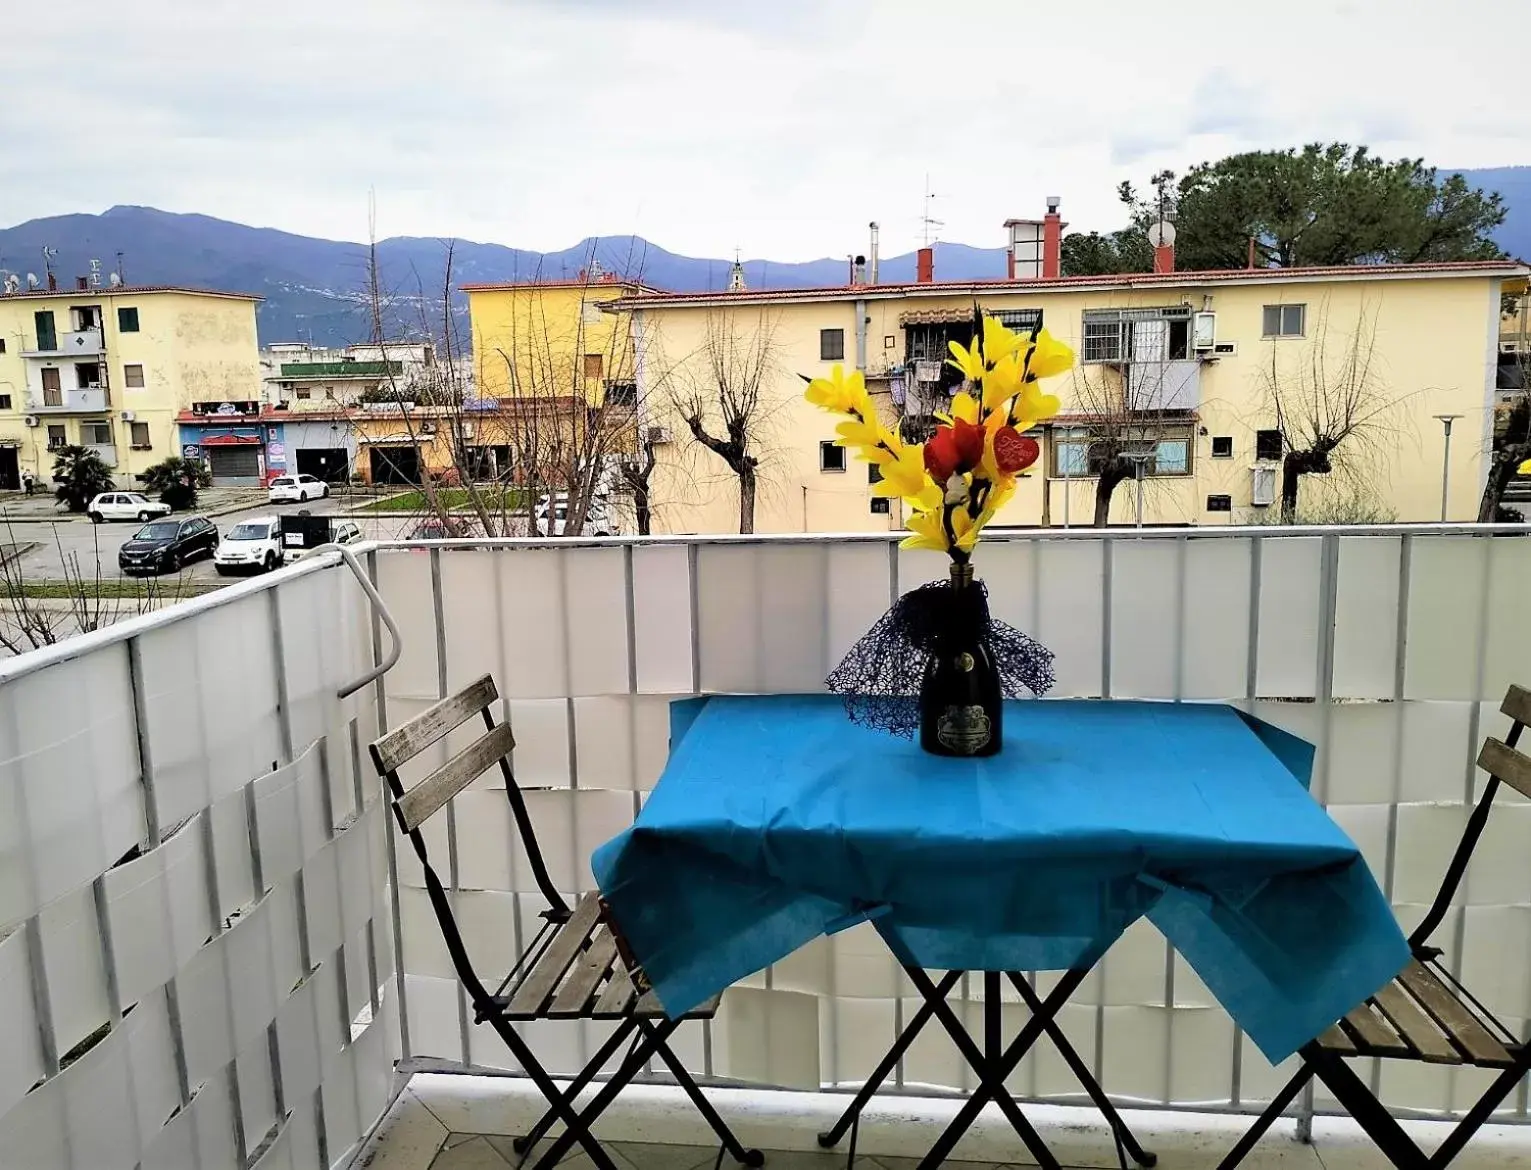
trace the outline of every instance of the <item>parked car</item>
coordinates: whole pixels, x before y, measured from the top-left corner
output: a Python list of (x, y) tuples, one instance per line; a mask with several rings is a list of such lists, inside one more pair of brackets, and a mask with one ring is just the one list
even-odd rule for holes
[(327, 516), (314, 516), (305, 511), (295, 515), (286, 515), (280, 518), (280, 529), (284, 555), (289, 563), (298, 561), (314, 549), (326, 544), (351, 544), (362, 540), (361, 530), (355, 522), (347, 520), (335, 520)]
[(92, 521), (99, 524), (109, 520), (135, 520), (143, 524), (156, 517), (170, 514), (172, 510), (169, 505), (149, 499), (141, 493), (131, 492), (109, 492), (97, 495), (88, 504), (87, 513)]
[(153, 574), (176, 571), (199, 556), (213, 554), (219, 542), (218, 529), (204, 517), (189, 517), (182, 519), (161, 519), (145, 524), (119, 551), (119, 568), (125, 574)]
[(266, 516), (240, 522), (229, 530), (218, 545), (213, 557), (216, 571), (225, 576), (243, 572), (270, 572), (285, 563), (281, 524), (276, 516)]
[[(540, 496), (535, 511), (535, 522), (538, 533), (543, 535), (564, 536), (569, 505), (567, 492), (558, 492), (551, 495), (545, 493)], [(595, 536), (612, 536), (609, 514), (604, 498), (596, 497), (589, 502), (582, 530), (582, 535)]]
[(273, 503), (286, 502), (305, 502), (311, 499), (323, 498), (329, 496), (329, 484), (311, 475), (305, 474), (298, 475), (278, 477), (271, 481), (268, 492), (268, 500)]
[(475, 527), (470, 520), (455, 518), (447, 520), (437, 517), (426, 517), (413, 526), (403, 537), (407, 540), (442, 540), (466, 538), (475, 535)]

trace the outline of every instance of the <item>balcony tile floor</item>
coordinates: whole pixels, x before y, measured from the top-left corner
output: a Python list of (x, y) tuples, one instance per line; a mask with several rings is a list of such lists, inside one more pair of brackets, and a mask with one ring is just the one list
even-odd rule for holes
[[(526, 1130), (539, 1112), (539, 1097), (525, 1079), (423, 1073), (412, 1078), (353, 1165), (361, 1170), (509, 1170), (519, 1164), (510, 1136)], [(676, 1089), (637, 1084), (626, 1090), (596, 1128), (618, 1170), (710, 1170), (717, 1162), (718, 1146)], [(813, 1137), (844, 1106), (845, 1096), (713, 1089), (708, 1093), (743, 1141), (766, 1152), (768, 1170), (835, 1170), (846, 1165), (844, 1145), (833, 1151), (818, 1150)], [(866, 1111), (855, 1170), (912, 1170), (957, 1105), (951, 1100), (890, 1097), (875, 1099)], [(1244, 1117), (1132, 1110), (1126, 1116), (1141, 1140), (1160, 1155), (1160, 1170), (1213, 1170), (1250, 1120)], [(1347, 1120), (1318, 1118), (1312, 1145), (1295, 1142), (1291, 1122), (1278, 1124), (1240, 1170), (1391, 1170), (1383, 1158)], [(1112, 1170), (1117, 1164), (1113, 1142), (1093, 1112), (1069, 1107), (1027, 1106), (1027, 1113), (1064, 1166), (1078, 1170)], [(991, 1107), (946, 1164), (956, 1170), (1011, 1170), (1030, 1165), (1013, 1133)], [(1453, 1170), (1531, 1170), (1531, 1127), (1486, 1126), (1453, 1166)], [(1447, 1132), (1440, 1123), (1406, 1122), (1428, 1153)], [(561, 1164), (574, 1170), (591, 1164), (578, 1150)]]

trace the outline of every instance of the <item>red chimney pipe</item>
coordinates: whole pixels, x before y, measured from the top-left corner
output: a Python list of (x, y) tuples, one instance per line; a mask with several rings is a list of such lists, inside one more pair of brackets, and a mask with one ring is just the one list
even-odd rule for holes
[(87, 290), (89, 286), (87, 277), (83, 276), (76, 276), (76, 288), (79, 290)]
[(1173, 244), (1167, 244), (1154, 247), (1153, 266), (1153, 271), (1157, 274), (1173, 273), (1175, 269), (1175, 250)]
[(1058, 208), (1060, 200), (1056, 197), (1049, 197), (1047, 201), (1047, 211), (1043, 223), (1042, 279), (1058, 279), (1061, 275), (1061, 247), (1062, 223)]
[(918, 249), (917, 256), (916, 282), (924, 284), (933, 283), (934, 279), (934, 250), (931, 246)]

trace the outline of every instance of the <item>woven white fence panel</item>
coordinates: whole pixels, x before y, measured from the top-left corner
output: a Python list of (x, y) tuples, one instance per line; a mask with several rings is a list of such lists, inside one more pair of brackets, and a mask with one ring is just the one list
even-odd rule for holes
[[(1137, 538), (1132, 534), (1000, 537), (986, 542), (977, 562), (996, 614), (1037, 636), (1058, 654), (1058, 696), (1230, 702), (1318, 745), (1313, 791), (1362, 849), (1407, 928), (1425, 912), (1479, 782), (1472, 763), (1482, 738), (1506, 728), (1496, 708), (1509, 681), (1531, 681), (1531, 538), (1518, 536), (1265, 534), (1245, 531)], [(556, 883), (568, 896), (590, 889), (589, 852), (629, 823), (665, 765), (670, 700), (699, 693), (822, 691), (824, 674), (900, 592), (945, 573), (942, 558), (867, 541), (696, 542), (620, 547), (379, 552), (378, 581), (405, 625), (406, 658), (385, 680), (387, 722), (393, 726), (486, 671), (494, 674), (517, 739), (514, 761)], [(1248, 1108), (1268, 1099), (1291, 1072), (1269, 1066), (1152, 926), (1141, 922), (1121, 939), (1059, 1018), (1110, 1093), (1152, 1102)], [(873, 932), (864, 926), (812, 945), (748, 980), (712, 1029), (691, 1028), (677, 1050), (696, 1071), (800, 1084), (809, 1070), (824, 1084), (863, 1079), (919, 1000)], [(426, 828), (433, 859), (455, 895), (470, 947), (485, 976), (496, 982), (534, 931), (541, 906), (509, 818), (498, 774), (490, 772)], [(1514, 1028), (1531, 1014), (1531, 858), (1531, 805), (1503, 799), (1445, 936), (1450, 962)], [(499, 1068), (513, 1061), (488, 1029), (472, 1027), (407, 847), (400, 855), (402, 945), (410, 1052)], [(1378, 1074), (1390, 1103), (1439, 1113), (1465, 1107), (1477, 1086), (1472, 1072), (1401, 1065)], [(970, 1088), (970, 1076), (950, 1042), (932, 1026), (899, 1068), (900, 1085)], [(601, 1028), (556, 1022), (527, 1031), (551, 1069), (572, 1072), (600, 1042)], [(1077, 1098), (1079, 1087), (1045, 1042), (1015, 1071), (1013, 1087), (1034, 1097)], [(957, 993), (975, 1029), (982, 981), (968, 979)]]
[(316, 569), (237, 590), (218, 604), (165, 613), (94, 636), (79, 655), (41, 666), (19, 658), (0, 670), (0, 1086), (0, 1164), (44, 1170), (277, 1167), (316, 1170), (343, 1162), (389, 1102), (400, 1041), (382, 806), (374, 777), (358, 770), (358, 747), (378, 734), (372, 688), (342, 703), (335, 693), (372, 663), (370, 623), (362, 594), (344, 567)]

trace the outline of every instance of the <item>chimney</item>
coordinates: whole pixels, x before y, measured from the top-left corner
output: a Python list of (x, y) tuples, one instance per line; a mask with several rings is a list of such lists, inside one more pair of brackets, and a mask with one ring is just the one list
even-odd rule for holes
[(76, 276), (76, 288), (79, 290), (88, 290), (89, 286), (88, 279), (86, 276)]
[(867, 281), (867, 260), (865, 256), (858, 254), (853, 257), (851, 263), (851, 285), (857, 287), (865, 285)]
[(926, 246), (919, 249), (917, 253), (916, 274), (916, 282), (924, 284), (934, 283), (934, 251), (933, 247)]
[(1153, 271), (1157, 274), (1173, 273), (1175, 269), (1175, 249), (1173, 243), (1155, 245), (1153, 259)]
[(1252, 269), (1256, 268), (1257, 249), (1256, 236), (1249, 236), (1247, 248), (1247, 268)]
[(1058, 208), (1061, 201), (1059, 197), (1049, 196), (1047, 200), (1047, 213), (1043, 220), (1042, 279), (1058, 279), (1061, 275), (1061, 249), (1062, 223)]
[(57, 280), (55, 274), (48, 272), (47, 275), (47, 286), (49, 291), (57, 291)]
[(879, 279), (879, 224), (874, 221), (869, 224), (870, 237), (869, 256), (869, 283), (876, 285)]

